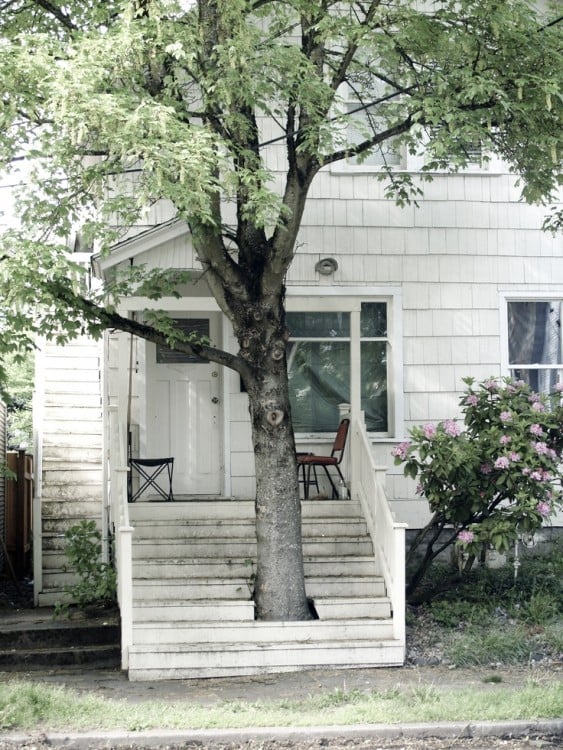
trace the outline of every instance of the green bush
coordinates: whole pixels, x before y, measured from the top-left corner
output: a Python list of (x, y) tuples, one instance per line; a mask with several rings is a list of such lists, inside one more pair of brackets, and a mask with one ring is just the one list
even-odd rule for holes
[[(73, 526), (66, 531), (65, 536), (66, 545), (64, 553), (68, 560), (70, 569), (78, 575), (79, 581), (64, 587), (64, 591), (68, 594), (74, 604), (82, 609), (92, 604), (100, 604), (108, 607), (116, 603), (117, 585), (116, 572), (112, 565), (101, 560), (102, 547), (101, 536), (93, 520), (83, 520), (78, 524)], [(59, 602), (56, 606), (56, 614), (61, 614), (68, 609), (68, 604)]]

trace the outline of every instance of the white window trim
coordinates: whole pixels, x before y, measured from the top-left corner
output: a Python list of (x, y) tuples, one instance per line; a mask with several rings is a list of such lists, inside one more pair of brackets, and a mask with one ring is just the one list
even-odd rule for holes
[[(508, 348), (508, 302), (515, 301), (540, 301), (561, 300), (563, 303), (563, 286), (547, 291), (545, 289), (520, 291), (513, 290), (500, 292), (499, 297), (500, 331), (501, 356), (500, 363), (500, 370), (502, 378), (510, 376), (510, 366)], [(551, 366), (542, 365), (537, 367), (532, 366), (532, 369), (545, 369)]]
[[(288, 312), (312, 312), (321, 310), (350, 312), (359, 316), (362, 302), (383, 301), (388, 303), (388, 329), (389, 353), (388, 376), (389, 412), (388, 434), (369, 433), (369, 439), (373, 442), (386, 442), (399, 440), (403, 437), (404, 423), (403, 352), (402, 288), (396, 286), (390, 287), (329, 287), (318, 287), (288, 286), (286, 308)], [(359, 341), (351, 340), (351, 383), (351, 410), (352, 418), (358, 417), (361, 412), (359, 382), (360, 376)], [(335, 436), (322, 433), (298, 433), (299, 443), (331, 441)], [(354, 352), (354, 348), (358, 348), (358, 352)]]
[[(402, 160), (402, 165), (392, 165), (387, 168), (383, 165), (353, 164), (344, 159), (330, 165), (330, 171), (334, 174), (380, 174), (389, 170), (395, 174), (408, 173), (421, 173), (425, 165), (424, 145), (421, 141), (421, 154), (411, 154), (404, 143), (401, 148)], [(430, 170), (425, 174), (436, 175), (459, 176), (491, 176), (505, 174), (509, 171), (499, 157), (491, 152), (487, 152), (488, 160), (480, 164), (470, 163), (456, 172), (451, 172), (447, 168)]]

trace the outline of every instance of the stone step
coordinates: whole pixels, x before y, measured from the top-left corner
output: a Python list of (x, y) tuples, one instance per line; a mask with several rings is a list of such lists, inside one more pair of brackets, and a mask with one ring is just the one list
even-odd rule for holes
[(289, 638), (298, 642), (357, 641), (361, 640), (390, 639), (393, 635), (393, 625), (391, 620), (340, 620), (332, 622), (326, 621), (300, 622), (282, 623), (226, 621), (216, 622), (191, 622), (187, 625), (184, 620), (163, 622), (159, 621), (148, 621), (134, 625), (134, 641), (136, 645), (193, 644), (205, 645), (212, 644), (254, 644), (287, 643)]
[(365, 618), (374, 619), (385, 619), (391, 617), (391, 607), (390, 600), (385, 597), (323, 597), (314, 598), (315, 607), (320, 620), (348, 619), (361, 619)]
[(121, 645), (117, 644), (92, 645), (79, 647), (73, 646), (60, 647), (46, 646), (42, 648), (0, 650), (0, 669), (6, 671), (18, 671), (23, 669), (31, 671), (40, 670), (50, 667), (74, 667), (81, 668), (85, 665), (94, 668), (119, 668), (121, 661)]
[(0, 650), (20, 650), (31, 649), (36, 646), (41, 647), (48, 645), (54, 648), (71, 648), (83, 646), (116, 644), (120, 642), (120, 628), (113, 614), (107, 622), (102, 618), (96, 622), (81, 623), (62, 620), (34, 623), (30, 627), (23, 624), (1, 624), (0, 629)]
[(71, 617), (80, 617), (76, 620), (54, 619), (53, 615), (54, 611), (51, 607), (41, 607), (34, 609), (22, 610), (6, 615), (0, 623), (0, 669), (9, 670), (32, 670), (53, 667), (70, 667), (88, 664), (93, 667), (104, 667), (119, 668), (121, 660), (120, 654), (121, 642), (119, 616), (116, 610), (100, 611), (96, 617), (87, 617), (82, 614), (72, 613)]
[[(154, 540), (136, 541), (133, 545), (133, 560), (147, 560), (157, 558), (162, 559), (165, 552), (165, 556), (178, 561), (184, 558), (254, 558), (256, 554), (256, 542), (252, 539), (240, 539), (216, 538), (211, 545), (209, 540), (195, 539), (187, 543), (172, 539), (161, 539), (156, 544)], [(327, 536), (306, 538), (303, 541), (303, 554), (307, 556), (350, 556), (359, 555), (363, 556), (373, 554), (373, 547), (369, 537), (352, 537)]]

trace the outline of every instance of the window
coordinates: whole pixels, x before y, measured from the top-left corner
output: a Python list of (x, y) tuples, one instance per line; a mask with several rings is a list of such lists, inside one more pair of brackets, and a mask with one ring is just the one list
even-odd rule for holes
[[(358, 144), (370, 137), (376, 132), (385, 130), (388, 126), (381, 114), (375, 114), (375, 108), (368, 108), (362, 111), (356, 111), (360, 103), (356, 101), (347, 103), (347, 108), (349, 116), (349, 122), (347, 132), (347, 139), (350, 144)], [(380, 167), (388, 166), (395, 167), (404, 167), (404, 148), (398, 143), (398, 139), (394, 137), (386, 140), (376, 147), (366, 156), (349, 158), (348, 163), (353, 166)]]
[[(157, 364), (188, 364), (207, 363), (207, 360), (201, 358), (194, 354), (188, 354), (157, 343), (156, 348), (156, 360)], [(178, 318), (173, 320), (175, 327), (184, 334), (193, 337), (195, 341), (208, 341), (210, 333), (209, 330), (209, 319), (190, 319)]]
[(562, 300), (508, 300), (507, 306), (508, 350), (508, 366), (512, 377), (526, 381), (534, 391), (546, 393), (551, 392), (557, 382), (563, 382), (562, 336), (561, 325), (563, 304)]
[[(352, 402), (352, 373), (356, 373), (359, 380), (360, 409), (364, 412), (368, 432), (388, 433), (389, 410), (387, 393), (389, 350), (387, 302), (361, 302), (358, 316), (347, 310), (294, 312), (287, 312), (287, 322), (291, 337), (288, 352), (288, 372), (293, 424), (297, 433), (333, 433), (339, 421), (339, 404)], [(359, 365), (353, 361), (355, 351), (359, 353)]]
[[(426, 160), (431, 162), (435, 159), (441, 160), (445, 159), (447, 163), (451, 164), (455, 162), (456, 158), (454, 154), (456, 147), (460, 147), (465, 156), (467, 162), (462, 170), (483, 170), (486, 166), (488, 159), (484, 151), (483, 144), (479, 139), (465, 140), (458, 136), (450, 135), (446, 128), (446, 143), (438, 143), (435, 148), (429, 148)], [(433, 141), (440, 132), (440, 125), (427, 128), (428, 135)], [(448, 140), (452, 144), (448, 149)]]

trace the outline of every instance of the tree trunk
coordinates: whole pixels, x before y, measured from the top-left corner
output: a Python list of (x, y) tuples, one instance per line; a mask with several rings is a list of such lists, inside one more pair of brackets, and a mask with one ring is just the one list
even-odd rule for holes
[(279, 360), (266, 355), (258, 367), (259, 377), (247, 383), (255, 458), (256, 480), (256, 505), (257, 565), (254, 594), (257, 620), (306, 620), (312, 618), (305, 593), (301, 524), (301, 509), (295, 452), (295, 445), (290, 413), (285, 355)]

